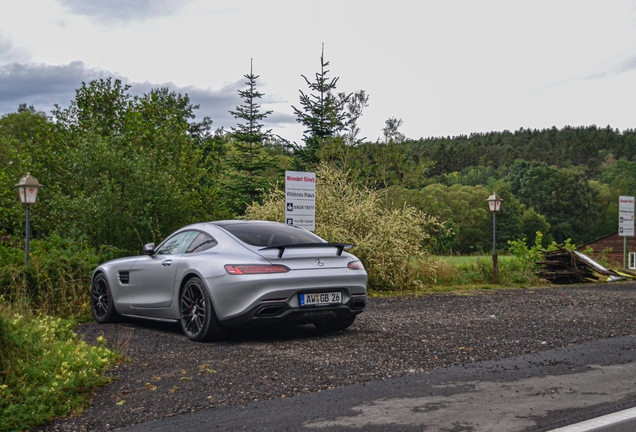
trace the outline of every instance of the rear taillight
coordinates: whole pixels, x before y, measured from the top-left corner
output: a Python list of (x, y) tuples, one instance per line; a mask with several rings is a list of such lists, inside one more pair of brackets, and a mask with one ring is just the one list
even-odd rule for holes
[(364, 270), (364, 267), (361, 261), (353, 261), (348, 263), (347, 267), (352, 270)]
[(288, 267), (281, 265), (225, 265), (225, 269), (228, 274), (237, 275), (259, 274), (280, 273), (284, 273), (289, 271)]

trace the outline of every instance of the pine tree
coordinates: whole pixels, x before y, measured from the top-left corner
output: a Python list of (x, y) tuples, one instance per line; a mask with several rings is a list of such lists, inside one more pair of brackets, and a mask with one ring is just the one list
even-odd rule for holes
[(231, 128), (232, 141), (234, 150), (229, 159), (229, 164), (235, 171), (226, 184), (235, 195), (234, 211), (242, 212), (247, 204), (251, 204), (260, 199), (262, 193), (258, 190), (267, 186), (268, 182), (264, 175), (266, 170), (275, 166), (274, 161), (265, 147), (265, 143), (271, 138), (271, 130), (263, 130), (262, 121), (274, 111), (262, 111), (258, 101), (264, 94), (256, 90), (256, 81), (261, 76), (253, 74), (253, 66), (251, 61), (249, 74), (243, 75), (247, 80), (245, 89), (237, 91), (244, 103), (236, 107), (236, 111), (228, 111), (237, 119), (244, 121), (235, 128)]
[(347, 116), (344, 109), (351, 95), (342, 94), (336, 96), (335, 91), (339, 76), (330, 79), (326, 76), (330, 71), (325, 69), (330, 64), (324, 60), (324, 43), (321, 55), (321, 70), (315, 74), (315, 82), (311, 82), (305, 75), (301, 75), (305, 80), (311, 92), (307, 95), (300, 89), (300, 103), (302, 110), (292, 106), (297, 117), (297, 121), (306, 127), (303, 138), (305, 142), (305, 148), (298, 151), (302, 163), (306, 165), (319, 162), (318, 151), (327, 138), (333, 137), (346, 129)]

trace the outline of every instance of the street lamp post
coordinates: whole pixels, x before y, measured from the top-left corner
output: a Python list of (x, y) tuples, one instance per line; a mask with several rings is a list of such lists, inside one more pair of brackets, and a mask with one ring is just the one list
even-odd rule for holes
[(490, 210), (493, 215), (493, 276), (495, 283), (499, 283), (498, 272), (498, 259), (496, 245), (496, 213), (500, 211), (502, 200), (496, 193), (494, 193), (487, 198)]
[(25, 244), (25, 263), (28, 263), (29, 257), (30, 243), (30, 207), (36, 203), (38, 190), (41, 186), (36, 179), (29, 174), (27, 174), (16, 186), (18, 190), (21, 203), (25, 205), (26, 209)]

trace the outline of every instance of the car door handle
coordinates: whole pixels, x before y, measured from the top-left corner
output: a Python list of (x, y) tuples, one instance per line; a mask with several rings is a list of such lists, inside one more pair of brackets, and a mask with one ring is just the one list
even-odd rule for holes
[(163, 268), (164, 267), (167, 267), (171, 265), (172, 263), (172, 261), (171, 260), (167, 260), (162, 263)]

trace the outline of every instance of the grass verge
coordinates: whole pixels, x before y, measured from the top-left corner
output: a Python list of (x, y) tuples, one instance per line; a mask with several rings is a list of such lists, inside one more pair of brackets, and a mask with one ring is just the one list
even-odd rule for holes
[(427, 294), (448, 292), (465, 293), (515, 287), (543, 286), (545, 282), (535, 276), (531, 266), (532, 262), (513, 256), (499, 256), (499, 281), (495, 283), (493, 275), (493, 264), (491, 256), (431, 256), (421, 260), (412, 260), (411, 265), (415, 270), (417, 281), (414, 288), (402, 291), (369, 289), (369, 297), (388, 297), (408, 295), (418, 296)]
[(470, 287), (477, 289), (517, 286), (538, 285), (542, 284), (540, 279), (534, 273), (533, 262), (514, 256), (503, 255), (498, 257), (498, 281), (495, 281), (493, 274), (493, 261), (491, 256), (485, 256), (429, 257), (414, 264), (418, 269), (417, 274), (421, 284), (421, 289), (427, 292), (452, 291), (459, 287), (463, 289)]

